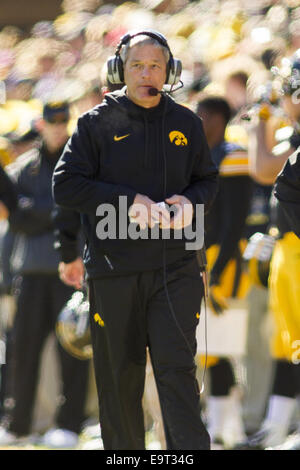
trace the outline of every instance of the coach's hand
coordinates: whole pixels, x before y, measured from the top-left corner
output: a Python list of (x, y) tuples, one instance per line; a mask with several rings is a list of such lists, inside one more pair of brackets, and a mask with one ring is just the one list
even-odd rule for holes
[[(192, 223), (193, 215), (193, 206), (191, 202), (185, 196), (176, 194), (167, 199), (166, 198), (166, 203), (174, 207), (176, 212), (175, 216), (171, 218), (170, 223), (170, 228), (177, 229), (181, 229), (188, 226)], [(165, 227), (162, 223), (162, 228), (169, 228)]]
[(145, 229), (148, 225), (152, 229), (157, 223), (162, 224), (169, 224), (170, 220), (170, 216), (168, 211), (166, 208), (162, 207), (157, 204), (147, 196), (141, 194), (137, 194), (134, 200), (133, 204), (130, 208), (128, 213), (131, 222), (135, 222), (139, 225), (141, 229)]

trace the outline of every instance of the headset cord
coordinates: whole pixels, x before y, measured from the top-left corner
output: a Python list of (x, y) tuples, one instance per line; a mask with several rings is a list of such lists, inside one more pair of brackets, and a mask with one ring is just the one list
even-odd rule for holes
[[(187, 339), (183, 331), (178, 322), (170, 297), (167, 282), (167, 274), (166, 251), (166, 241), (163, 237), (163, 278), (164, 288), (170, 312), (178, 329), (183, 338), (185, 342), (192, 359), (195, 370), (197, 367), (195, 360), (195, 356)], [(165, 201), (167, 194), (167, 160), (166, 156), (165, 133), (165, 120), (168, 101), (167, 96), (164, 96), (165, 100), (163, 115), (162, 128), (162, 140), (163, 160), (164, 164), (163, 171), (164, 180), (163, 184), (164, 200)], [(207, 311), (206, 298), (208, 290), (207, 289), (207, 281), (206, 283), (207, 276), (202, 277), (204, 288), (204, 296), (205, 318), (205, 360), (204, 371), (202, 376), (200, 394), (203, 392), (205, 387), (204, 382), (206, 373), (207, 365)], [(200, 312), (201, 310), (201, 303), (200, 305)]]
[(204, 297), (203, 295), (204, 301), (204, 326), (205, 348), (205, 358), (203, 372), (201, 381), (201, 385), (200, 394), (204, 392), (205, 388), (205, 381), (207, 366), (208, 347), (207, 332), (207, 310), (208, 288), (208, 274), (206, 266), (204, 266), (204, 272), (203, 270), (201, 275), (203, 283), (204, 289)]

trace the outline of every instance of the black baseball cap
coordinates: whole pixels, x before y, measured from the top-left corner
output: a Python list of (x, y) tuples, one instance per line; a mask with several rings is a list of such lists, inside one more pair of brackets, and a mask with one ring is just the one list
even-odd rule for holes
[(70, 117), (70, 110), (69, 103), (64, 101), (65, 102), (49, 102), (44, 105), (43, 110), (43, 119), (48, 122), (51, 123), (66, 123), (69, 121)]

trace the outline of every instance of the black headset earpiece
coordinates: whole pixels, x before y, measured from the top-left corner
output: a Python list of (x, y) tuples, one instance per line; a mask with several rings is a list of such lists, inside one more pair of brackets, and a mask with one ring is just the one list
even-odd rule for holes
[(181, 73), (182, 69), (182, 64), (180, 60), (174, 58), (166, 39), (162, 34), (152, 30), (146, 30), (133, 33), (127, 33), (121, 38), (119, 43), (116, 48), (115, 55), (109, 58), (107, 62), (107, 77), (109, 81), (113, 84), (119, 84), (124, 83), (124, 75), (123, 62), (120, 56), (120, 52), (122, 47), (132, 39), (139, 35), (145, 35), (150, 37), (158, 41), (162, 45), (168, 49), (170, 57), (167, 66), (166, 81), (165, 83), (169, 85), (176, 85), (180, 80)]

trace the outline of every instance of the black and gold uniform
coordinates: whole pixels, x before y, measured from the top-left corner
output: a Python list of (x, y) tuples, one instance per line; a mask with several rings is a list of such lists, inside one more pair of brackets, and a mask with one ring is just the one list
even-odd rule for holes
[[(269, 293), (269, 304), (273, 322), (273, 329), (271, 341), (271, 355), (274, 361), (274, 376), (265, 416), (258, 432), (248, 438), (246, 442), (237, 447), (244, 450), (274, 448), (279, 450), (281, 445), (287, 437), (296, 414), (297, 398), (300, 391), (299, 342), (300, 327), (299, 318), (299, 305), (300, 241), (292, 229), (297, 230), (298, 222), (296, 213), (298, 198), (294, 196), (297, 178), (297, 151), (299, 147), (300, 107), (298, 98), (300, 78), (300, 49), (290, 58), (285, 57), (284, 66), (277, 75), (277, 84), (281, 86), (282, 96), (282, 104), (287, 117), (287, 123), (274, 133), (275, 139), (280, 142), (269, 152), (265, 153), (263, 138), (257, 138), (257, 154), (262, 151), (262, 162), (267, 164), (268, 159), (280, 173), (279, 165), (286, 165), (278, 178), (273, 192), (277, 199), (271, 198), (272, 213), (274, 210), (273, 223), (278, 231), (278, 236), (275, 243), (270, 265), (270, 272), (268, 281)], [(264, 174), (264, 164), (262, 164), (256, 176), (270, 175), (270, 179), (274, 184), (276, 177), (273, 173), (268, 171)], [(299, 427), (298, 432), (298, 449), (299, 445)], [(297, 442), (293, 448), (297, 449)], [(277, 157), (281, 159), (276, 161)]]
[[(274, 194), (277, 199), (277, 217), (280, 236), (275, 247), (271, 264), (271, 271), (269, 280), (271, 293), (270, 297), (271, 307), (275, 321), (275, 329), (272, 347), (275, 358), (284, 359), (293, 363), (299, 363), (300, 318), (299, 313), (300, 275), (300, 223), (299, 219), (300, 213), (299, 207), (300, 199), (300, 133), (297, 138), (296, 134), (290, 139), (295, 151), (289, 158), (284, 168), (277, 178), (274, 190)], [(299, 380), (299, 391), (300, 389), (300, 377)]]
[[(205, 243), (207, 251), (207, 257), (209, 277), (209, 306), (212, 312), (218, 315), (223, 313), (228, 307), (230, 298), (241, 298), (246, 294), (248, 285), (248, 277), (242, 268), (242, 256), (245, 232), (245, 222), (249, 210), (252, 193), (252, 180), (249, 175), (248, 164), (248, 155), (245, 146), (229, 139), (227, 131), (232, 113), (228, 103), (224, 98), (217, 96), (209, 96), (198, 102), (198, 113), (202, 117), (211, 150), (213, 160), (219, 171), (219, 186), (217, 195), (210, 209), (205, 217)], [(232, 394), (236, 379), (230, 358), (209, 355), (206, 359), (200, 355), (201, 364), (206, 363), (209, 368), (210, 386), (210, 393), (207, 399), (207, 406), (208, 426), (213, 442), (222, 442), (227, 445), (229, 435), (226, 429), (229, 416), (234, 428), (233, 440), (243, 435), (243, 428), (238, 400), (234, 398)]]
[[(295, 151), (289, 158), (284, 168), (277, 178), (273, 193), (277, 200), (274, 207), (276, 226), (278, 233), (271, 259), (268, 282), (269, 294), (269, 305), (272, 318), (271, 355), (274, 362), (273, 381), (265, 417), (258, 432), (251, 436), (237, 448), (241, 450), (261, 449), (274, 447), (279, 450), (285, 439), (288, 435), (292, 419), (296, 411), (296, 398), (299, 394), (300, 390), (299, 340), (300, 336), (299, 304), (300, 284), (300, 238), (295, 234), (299, 232), (299, 221), (297, 217), (298, 206), (300, 200), (297, 191), (297, 180), (299, 180), (299, 152)], [(289, 450), (299, 450), (299, 436), (290, 446)], [(293, 145), (297, 142), (293, 139), (289, 141)]]
[[(242, 266), (242, 255), (246, 243), (245, 236), (245, 223), (249, 208), (253, 189), (252, 181), (248, 174), (248, 162), (247, 151), (239, 145), (224, 141), (212, 150), (212, 156), (219, 169), (220, 178), (219, 191), (211, 209), (206, 217), (206, 238), (208, 267), (210, 275), (209, 298), (209, 306), (217, 314), (221, 314), (227, 309), (230, 298), (243, 298), (248, 290), (248, 276)], [(208, 356), (207, 361), (210, 374), (210, 395), (207, 406), (208, 410), (209, 429), (213, 440), (230, 446), (230, 439), (234, 440), (243, 435), (243, 428), (238, 400), (232, 394), (233, 388), (236, 384), (236, 376), (230, 359), (226, 357)], [(228, 413), (231, 417), (233, 428), (226, 431)]]
[(212, 149), (212, 157), (219, 170), (220, 178), (218, 194), (205, 220), (206, 234), (205, 238), (210, 276), (211, 305), (217, 313), (221, 313), (222, 305), (218, 305), (218, 299), (223, 298), (226, 306), (226, 298), (243, 296), (246, 292), (247, 284), (246, 274), (242, 272), (242, 253), (244, 245), (243, 237), (245, 236), (245, 223), (249, 208), (253, 188), (253, 184), (248, 172), (248, 158), (246, 149), (238, 145), (224, 141)]
[[(242, 298), (246, 295), (249, 285), (248, 275), (243, 268), (242, 254), (246, 244), (245, 233), (245, 223), (249, 208), (254, 184), (248, 174), (248, 158), (246, 149), (238, 144), (224, 141), (211, 150), (213, 159), (219, 170), (219, 190), (210, 211), (205, 215), (205, 238), (209, 276), (209, 306), (215, 314), (222, 314), (228, 307), (228, 299), (233, 298)], [(222, 395), (227, 394), (230, 388), (234, 383), (234, 376), (231, 371), (231, 380), (224, 380), (223, 386), (219, 387), (219, 379), (216, 383), (216, 393)], [(221, 361), (218, 357), (208, 356), (208, 365), (213, 366)], [(231, 367), (226, 366), (226, 376)]]

